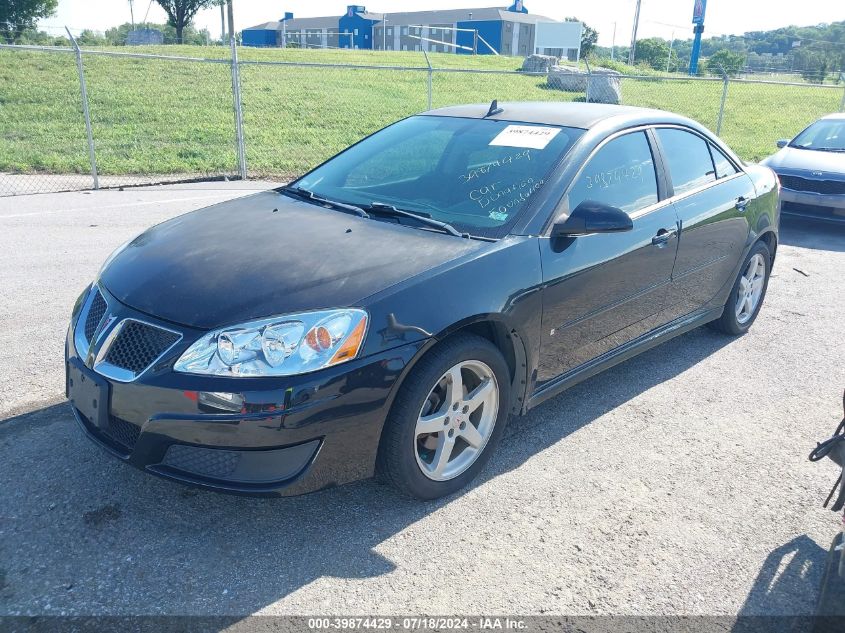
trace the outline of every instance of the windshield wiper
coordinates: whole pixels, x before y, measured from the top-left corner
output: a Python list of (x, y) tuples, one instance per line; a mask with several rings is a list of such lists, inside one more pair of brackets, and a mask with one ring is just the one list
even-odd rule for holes
[(797, 145), (789, 144), (788, 147), (798, 149), (814, 151), (825, 151), (830, 152), (841, 153), (845, 152), (845, 148), (825, 147), (817, 147), (805, 145)]
[(376, 201), (363, 207), (366, 211), (397, 217), (405, 217), (413, 219), (427, 225), (441, 230), (457, 237), (470, 238), (469, 234), (465, 233), (461, 233), (450, 224), (434, 219), (423, 213), (417, 213), (398, 208), (392, 205)]
[(283, 187), (281, 191), (306, 200), (365, 218), (370, 218), (365, 210), (357, 206), (333, 200), (316, 195), (315, 193), (302, 187)]

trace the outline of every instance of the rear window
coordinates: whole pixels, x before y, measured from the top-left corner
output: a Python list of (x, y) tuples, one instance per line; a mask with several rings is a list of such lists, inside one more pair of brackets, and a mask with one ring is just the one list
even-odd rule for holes
[(732, 162), (727, 157), (724, 153), (712, 144), (709, 145), (716, 171), (716, 176), (718, 180), (738, 173), (738, 171)]
[(659, 128), (657, 132), (668, 166), (675, 195), (679, 195), (716, 180), (716, 173), (707, 141), (696, 135), (679, 129)]
[(423, 213), (473, 235), (496, 238), (504, 236), (543, 185), (549, 173), (582, 133), (581, 129), (484, 119), (471, 119), (420, 115), (398, 122), (355, 145), (305, 176), (294, 184), (312, 191), (319, 196), (356, 205), (364, 205), (379, 202), (417, 213)]

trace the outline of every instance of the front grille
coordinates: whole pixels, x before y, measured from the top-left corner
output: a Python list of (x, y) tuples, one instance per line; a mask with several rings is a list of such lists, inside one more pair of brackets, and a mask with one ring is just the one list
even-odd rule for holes
[(137, 443), (141, 431), (140, 427), (120, 418), (113, 416), (109, 416), (109, 423), (107, 428), (103, 431), (98, 428), (94, 422), (78, 409), (74, 409), (77, 413), (84, 421), (86, 425), (97, 435), (101, 434), (105, 436), (103, 439), (115, 449), (127, 456), (131, 453)]
[(148, 324), (133, 320), (126, 320), (108, 349), (104, 359), (106, 363), (131, 372), (137, 376), (149, 367), (158, 357), (179, 340), (180, 335)]
[(222, 479), (227, 477), (233, 473), (237, 466), (240, 458), (240, 452), (218, 449), (211, 449), (180, 445), (172, 445), (168, 450), (162, 463), (168, 466), (184, 471), (208, 477)]
[(110, 416), (108, 428), (106, 429), (105, 434), (114, 441), (128, 449), (130, 451), (134, 449), (140, 434), (140, 428), (130, 422), (114, 416)]
[(107, 304), (100, 291), (95, 286), (94, 290), (95, 294), (87, 315), (85, 321), (84, 335), (86, 340), (90, 343), (98, 327), (104, 316), (107, 309)]
[(780, 180), (782, 187), (790, 190), (817, 193), (827, 195), (845, 195), (845, 181), (823, 180), (816, 180), (793, 176), (780, 176)]

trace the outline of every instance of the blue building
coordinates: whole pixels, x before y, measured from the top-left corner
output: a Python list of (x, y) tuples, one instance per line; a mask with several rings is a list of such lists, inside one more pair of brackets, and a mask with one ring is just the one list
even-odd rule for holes
[(517, 0), (509, 7), (499, 7), (406, 12), (386, 14), (368, 12), (363, 5), (348, 5), (343, 15), (326, 17), (296, 19), (289, 13), (281, 20), (251, 27), (241, 32), (244, 46), (277, 47), (294, 46), (312, 48), (345, 48), (442, 52), (454, 52), (462, 54), (480, 54), (527, 55), (538, 52), (534, 47), (538, 26), (545, 23), (559, 23), (549, 18), (529, 13), (521, 0)]

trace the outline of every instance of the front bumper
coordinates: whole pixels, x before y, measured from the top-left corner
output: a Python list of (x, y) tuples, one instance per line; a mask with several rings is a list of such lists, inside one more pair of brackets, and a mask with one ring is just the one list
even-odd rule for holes
[[(90, 357), (83, 359), (76, 350), (73, 321), (66, 342), (67, 395), (78, 423), (89, 438), (116, 457), (147, 472), (210, 489), (249, 494), (296, 495), (369, 477), (374, 473), (375, 459), (382, 427), (400, 379), (425, 342), (404, 345), (373, 356), (304, 375), (278, 378), (231, 378), (198, 376), (172, 372), (172, 364), (202, 332), (162, 322), (161, 326), (182, 331), (184, 338), (150, 369), (131, 382), (121, 382), (92, 371)], [(124, 318), (140, 318), (156, 324), (148, 315), (140, 315), (107, 294), (111, 322), (98, 335), (106, 340), (109, 326), (116, 327)], [(213, 402), (213, 395), (234, 393), (242, 404), (239, 411), (220, 410)]]
[(780, 194), (783, 214), (795, 215), (830, 221), (845, 222), (845, 195), (823, 194), (782, 188)]

